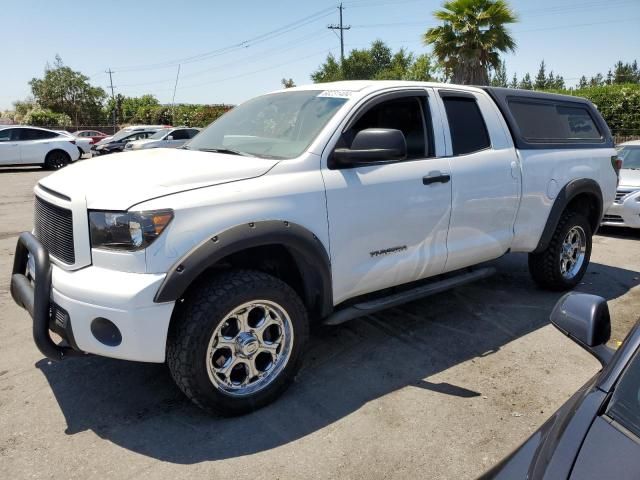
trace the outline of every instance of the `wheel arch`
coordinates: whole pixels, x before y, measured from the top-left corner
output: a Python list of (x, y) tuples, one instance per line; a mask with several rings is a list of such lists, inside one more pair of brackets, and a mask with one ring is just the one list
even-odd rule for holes
[(62, 153), (69, 159), (69, 163), (71, 163), (72, 159), (71, 155), (65, 150), (63, 148), (55, 147), (48, 151), (45, 155), (45, 162), (48, 157), (54, 153)]
[(593, 233), (597, 231), (603, 215), (603, 205), (602, 192), (599, 185), (595, 180), (589, 178), (573, 179), (561, 188), (557, 196), (551, 209), (541, 237), (536, 248), (532, 253), (540, 253), (546, 249), (550, 241), (563, 213), (567, 210), (577, 211), (585, 215), (588, 219)]
[[(155, 296), (154, 302), (178, 301), (194, 282), (215, 268), (241, 264), (243, 268), (250, 268), (258, 259), (262, 262), (271, 261), (292, 269), (280, 276), (294, 283), (291, 287), (299, 293), (311, 314), (320, 317), (328, 315), (333, 307), (330, 260), (328, 253), (316, 235), (300, 225), (287, 221), (272, 220), (253, 222), (236, 226), (208, 238), (173, 264)], [(292, 261), (294, 265), (282, 265), (288, 261)]]

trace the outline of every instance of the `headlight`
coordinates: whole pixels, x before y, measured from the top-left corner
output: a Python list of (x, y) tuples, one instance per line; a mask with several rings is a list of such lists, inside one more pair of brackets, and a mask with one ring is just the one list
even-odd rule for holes
[(91, 243), (92, 248), (101, 248), (134, 251), (148, 247), (165, 229), (173, 218), (173, 210), (157, 210), (159, 211), (131, 212), (90, 211), (89, 216)]

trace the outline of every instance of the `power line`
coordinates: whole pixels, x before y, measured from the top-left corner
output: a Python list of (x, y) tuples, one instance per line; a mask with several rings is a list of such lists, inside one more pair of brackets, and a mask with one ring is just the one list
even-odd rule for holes
[(339, 10), (339, 25), (334, 24), (328, 25), (327, 28), (333, 31), (338, 30), (340, 31), (341, 59), (341, 68), (344, 62), (344, 31), (349, 30), (352, 26), (343, 26), (343, 5), (341, 2), (338, 8)]
[(243, 41), (230, 45), (192, 56), (175, 59), (153, 64), (125, 66), (114, 69), (119, 72), (125, 72), (157, 69), (173, 67), (179, 64), (185, 64), (202, 61), (212, 57), (223, 55), (240, 49), (247, 48), (256, 44), (273, 39), (321, 19), (330, 15), (334, 7), (329, 7), (268, 32), (264, 33)]

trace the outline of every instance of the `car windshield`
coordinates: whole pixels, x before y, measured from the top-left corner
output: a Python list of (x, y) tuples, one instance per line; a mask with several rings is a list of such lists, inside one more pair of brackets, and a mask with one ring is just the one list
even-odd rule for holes
[(139, 132), (144, 131), (142, 130), (130, 130), (122, 129), (112, 136), (109, 141), (111, 142), (115, 142), (123, 140), (123, 139), (132, 135)]
[(218, 151), (256, 157), (285, 159), (297, 157), (308, 147), (320, 131), (347, 99), (329, 96), (318, 91), (295, 91), (275, 93), (257, 97), (242, 104), (225, 114), (196, 136), (185, 148), (206, 151)]
[(165, 135), (170, 132), (170, 129), (163, 129), (158, 131), (152, 135), (147, 138), (152, 139), (154, 139), (155, 140), (164, 138)]
[(622, 168), (627, 169), (640, 169), (640, 146), (633, 147), (622, 147), (618, 152), (618, 156), (623, 160), (623, 164)]

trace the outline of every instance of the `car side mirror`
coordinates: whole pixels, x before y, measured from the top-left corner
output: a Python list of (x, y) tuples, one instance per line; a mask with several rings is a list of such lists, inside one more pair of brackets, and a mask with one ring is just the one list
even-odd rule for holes
[(167, 140), (170, 141), (174, 140), (174, 139), (173, 135), (169, 135), (168, 137), (167, 135)]
[(553, 325), (598, 359), (603, 366), (607, 364), (613, 355), (614, 351), (605, 345), (611, 336), (610, 314), (606, 300), (599, 296), (581, 293), (572, 292), (563, 296), (556, 304), (550, 316), (551, 321)]
[(344, 167), (354, 167), (401, 160), (405, 159), (407, 154), (407, 147), (404, 135), (401, 131), (396, 129), (374, 128), (369, 128), (360, 131), (355, 135), (350, 148), (339, 148), (334, 150), (332, 157), (337, 166)]

